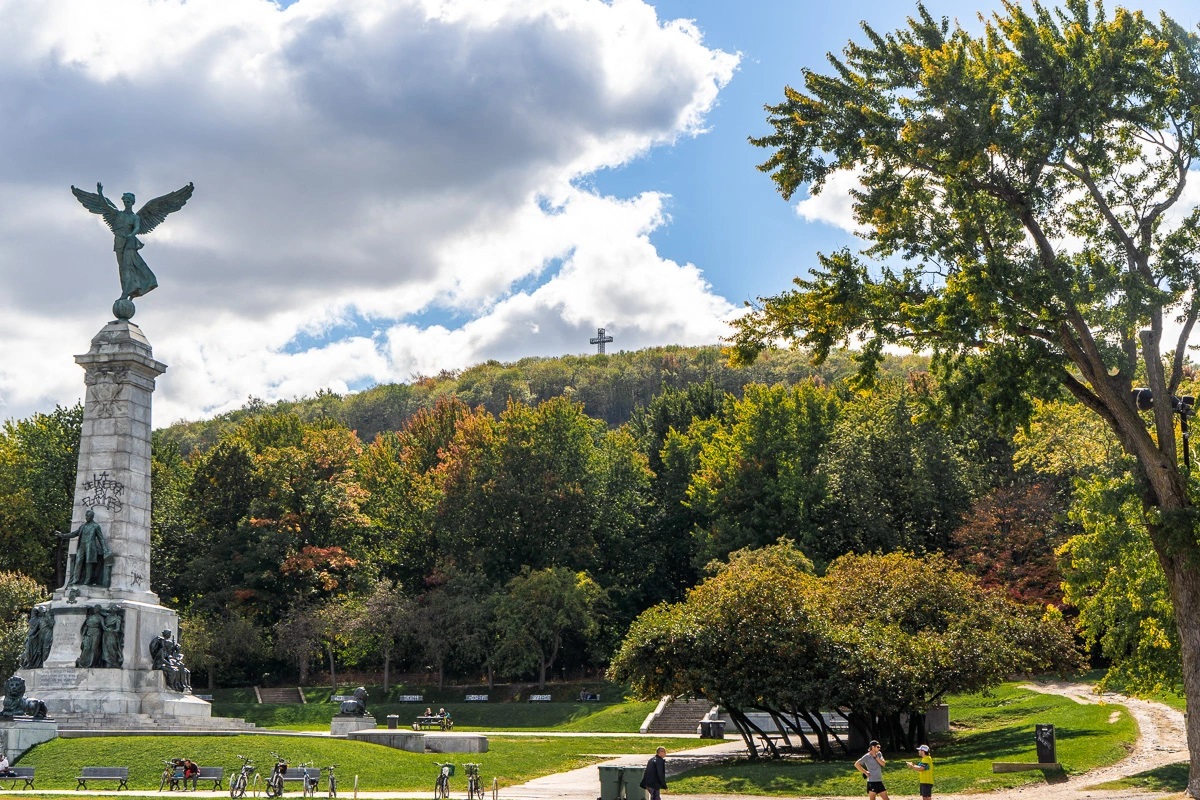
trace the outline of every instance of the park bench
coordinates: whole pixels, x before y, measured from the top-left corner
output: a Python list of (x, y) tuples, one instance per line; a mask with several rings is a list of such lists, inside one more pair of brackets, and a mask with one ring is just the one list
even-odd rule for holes
[(330, 694), (329, 702), (338, 703), (357, 700), (357, 698), (353, 695)]
[(582, 702), (600, 702), (601, 698), (600, 694), (584, 691), (579, 692), (579, 700)]
[(488, 702), (490, 696), (486, 694), (469, 694), (465, 696), (465, 702)]
[(204, 767), (202, 766), (192, 780), (192, 789), (196, 790), (198, 782), (205, 781), (213, 781), (213, 791), (222, 790), (224, 767)]
[(320, 768), (314, 767), (305, 767), (300, 766), (296, 767), (290, 767), (283, 777), (284, 782), (298, 782), (303, 781), (305, 774), (310, 775), (314, 781), (319, 782), (320, 774)]
[(415, 702), (420, 703), (425, 701), (423, 695), (400, 695), (396, 697), (396, 702)]
[(127, 784), (129, 767), (83, 767), (77, 777), (77, 784), (76, 791), (87, 788), (87, 781), (118, 781), (117, 789), (129, 789)]
[(23, 789), (34, 789), (34, 779), (35, 767), (10, 767), (8, 774), (0, 777), (0, 781), (7, 780), (13, 781), (9, 789), (15, 789), (18, 780), (23, 780), (24, 784)]
[(437, 715), (429, 716), (422, 715), (417, 717), (413, 724), (414, 730), (420, 730), (430, 728), (438, 728), (445, 730), (453, 727), (453, 722), (445, 717)]
[(551, 695), (547, 694), (531, 694), (528, 698), (528, 702), (551, 702)]

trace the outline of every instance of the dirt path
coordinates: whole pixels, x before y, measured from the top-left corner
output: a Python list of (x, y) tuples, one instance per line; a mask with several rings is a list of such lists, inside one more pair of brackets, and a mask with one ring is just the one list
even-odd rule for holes
[(1181, 793), (1169, 793), (1128, 790), (1096, 790), (1089, 787), (1188, 759), (1183, 714), (1163, 704), (1112, 694), (1094, 694), (1091, 685), (1063, 682), (1029, 684), (1024, 687), (1035, 691), (1063, 696), (1083, 704), (1105, 703), (1124, 706), (1138, 723), (1139, 735), (1128, 757), (1113, 765), (1070, 777), (1062, 783), (1048, 785), (1044, 784), (987, 793), (988, 800), (1011, 800), (1035, 797), (1039, 800), (1081, 800), (1085, 798), (1102, 798), (1106, 800), (1147, 800), (1151, 798), (1179, 797)]

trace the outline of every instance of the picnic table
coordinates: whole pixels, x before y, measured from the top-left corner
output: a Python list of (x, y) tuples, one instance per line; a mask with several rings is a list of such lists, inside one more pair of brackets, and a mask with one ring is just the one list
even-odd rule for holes
[(782, 733), (768, 733), (764, 732), (755, 734), (757, 738), (761, 741), (763, 749), (770, 750), (773, 743), (777, 752), (792, 752), (796, 746), (785, 744), (788, 740)]
[(449, 729), (454, 724), (447, 717), (439, 715), (428, 716), (422, 715), (417, 717), (413, 724), (414, 730), (433, 728), (438, 728), (444, 730)]

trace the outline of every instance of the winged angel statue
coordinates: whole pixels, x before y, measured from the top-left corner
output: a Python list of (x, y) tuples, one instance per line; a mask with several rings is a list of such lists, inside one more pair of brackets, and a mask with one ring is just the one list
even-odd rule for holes
[(142, 296), (157, 287), (157, 279), (139, 253), (144, 245), (137, 236), (150, 233), (171, 213), (180, 210), (192, 195), (194, 187), (192, 182), (175, 191), (148, 201), (136, 212), (132, 211), (135, 197), (132, 193), (122, 194), (123, 210), (119, 210), (103, 193), (103, 185), (97, 182), (97, 192), (93, 193), (71, 186), (72, 192), (83, 206), (90, 212), (101, 215), (114, 235), (114, 250), (119, 270), (122, 294), (114, 305), (114, 312), (119, 318), (127, 319), (133, 315), (132, 298)]

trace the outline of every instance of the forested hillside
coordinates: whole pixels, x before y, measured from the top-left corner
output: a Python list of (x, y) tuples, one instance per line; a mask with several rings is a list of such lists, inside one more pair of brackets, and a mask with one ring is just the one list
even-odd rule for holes
[[(820, 573), (847, 553), (945, 553), (957, 568), (1016, 602), (1063, 606), (1062, 581), (1087, 638), (1129, 667), (1127, 677), (1171, 660), (1170, 625), (1157, 642), (1145, 635), (1151, 612), (1137, 613), (1132, 599), (1161, 593), (1161, 578), (1145, 558), (1111, 558), (1119, 540), (1125, 556), (1142, 555), (1119, 460), (1108, 436), (1065, 400), (1039, 402), (1023, 415), (991, 408), (984, 395), (946, 416), (946, 394), (970, 390), (933, 379), (920, 358), (888, 358), (874, 387), (853, 387), (851, 358), (840, 354), (816, 372), (799, 353), (774, 353), (751, 369), (730, 368), (715, 348), (661, 348), (636, 353), (499, 363), (342, 397), (331, 394), (270, 405), (252, 399), (240, 411), (155, 432), (152, 588), (185, 618), (183, 634), (197, 685), (254, 683), (266, 673), (305, 683), (314, 671), (431, 669), (438, 680), (481, 675), (536, 680), (605, 667), (638, 614), (662, 602), (677, 603), (732, 554), (789, 540)], [(61, 409), (5, 424), (0, 441), (0, 534), (20, 571), (49, 588), (55, 581), (52, 531), (68, 525), (80, 410)], [(906, 590), (902, 577), (880, 593)]]

